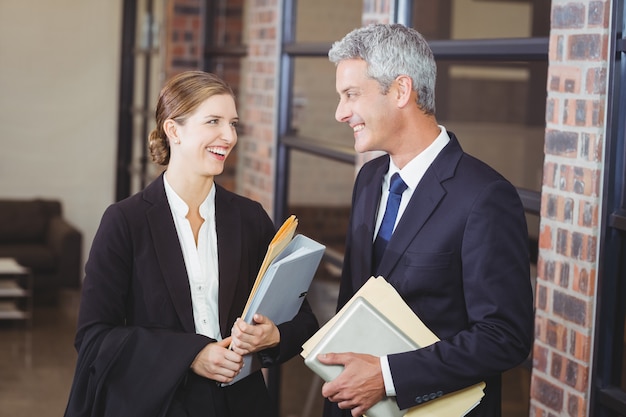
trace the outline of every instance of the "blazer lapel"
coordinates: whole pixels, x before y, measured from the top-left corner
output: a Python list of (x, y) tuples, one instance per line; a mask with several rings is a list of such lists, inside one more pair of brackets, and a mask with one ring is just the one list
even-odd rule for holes
[(177, 314), (184, 330), (191, 333), (195, 333), (195, 326), (193, 318), (192, 305), (188, 276), (169, 204), (166, 197), (162, 174), (158, 180), (149, 185), (144, 191), (144, 198), (152, 203), (152, 207), (145, 211), (152, 236), (158, 263), (169, 291)]
[(456, 138), (452, 132), (448, 132), (450, 136), (450, 141), (433, 162), (424, 175), (413, 194), (388, 244), (387, 248), (379, 266), (379, 274), (387, 278), (410, 244), (446, 194), (443, 182), (452, 177), (462, 154), (462, 150)]
[(354, 271), (353, 276), (361, 280), (360, 285), (369, 279), (372, 274), (373, 256), (373, 241), (377, 212), (382, 193), (382, 181), (384, 176), (388, 169), (389, 163), (389, 157), (386, 155), (373, 163), (378, 165), (371, 171), (363, 171), (363, 178), (359, 179), (361, 190), (356, 196), (353, 206), (355, 208), (353, 226), (353, 238), (354, 243), (353, 247), (361, 251), (354, 259), (356, 265), (358, 265), (359, 270)]
[(228, 324), (229, 319), (228, 314), (234, 299), (237, 285), (237, 279), (240, 274), (239, 256), (241, 252), (242, 243), (241, 238), (242, 234), (239, 209), (222, 189), (216, 185), (215, 207), (216, 213), (216, 227), (218, 243), (219, 277), (219, 317), (221, 334), (225, 335), (229, 333)]

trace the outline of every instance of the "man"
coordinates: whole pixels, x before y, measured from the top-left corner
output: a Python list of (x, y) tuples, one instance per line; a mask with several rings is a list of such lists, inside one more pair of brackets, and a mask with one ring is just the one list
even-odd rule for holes
[[(332, 46), (328, 56), (336, 65), (336, 88), (340, 98), (335, 117), (353, 128), (356, 152), (383, 151), (388, 153), (367, 163), (361, 168), (354, 185), (351, 214), (337, 308), (342, 307), (369, 277), (381, 275), (391, 283), (411, 308), (442, 341), (422, 349), (380, 357), (346, 352), (338, 352), (319, 356), (323, 363), (344, 366), (343, 372), (334, 380), (323, 385), (321, 394), (330, 401), (325, 404), (325, 416), (360, 416), (385, 396), (393, 396), (402, 410), (483, 381), (487, 382), (482, 400), (469, 416), (501, 416), (501, 373), (527, 359), (533, 341), (533, 305), (527, 246), (527, 228), (522, 204), (514, 187), (503, 177), (485, 164), (463, 152), (456, 136), (437, 123), (434, 104), (436, 68), (432, 52), (423, 37), (415, 30), (396, 24), (386, 25), (378, 24), (354, 30)], [(385, 208), (395, 193), (400, 201), (397, 218), (382, 220), (395, 209)], [(389, 192), (391, 178), (397, 172), (404, 183), (398, 191)], [(389, 225), (396, 226), (391, 237), (382, 236)]]

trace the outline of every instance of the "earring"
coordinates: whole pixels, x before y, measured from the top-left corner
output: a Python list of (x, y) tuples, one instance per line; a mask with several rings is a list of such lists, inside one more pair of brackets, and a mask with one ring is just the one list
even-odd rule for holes
[(175, 144), (180, 144), (180, 140), (177, 139), (175, 140), (174, 141)]

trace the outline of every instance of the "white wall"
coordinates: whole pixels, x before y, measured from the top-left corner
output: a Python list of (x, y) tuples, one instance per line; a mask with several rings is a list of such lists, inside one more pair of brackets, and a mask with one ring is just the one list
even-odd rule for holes
[(0, 198), (25, 198), (40, 197), (61, 199), (67, 219), (83, 232), (84, 262), (103, 211), (114, 199), (118, 85), (122, 8), (122, 0), (0, 0)]

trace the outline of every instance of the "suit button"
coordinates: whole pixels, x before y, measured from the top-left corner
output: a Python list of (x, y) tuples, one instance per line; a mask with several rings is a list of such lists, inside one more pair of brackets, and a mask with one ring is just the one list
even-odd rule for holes
[(419, 396), (418, 395), (415, 399), (415, 401), (417, 404), (421, 404), (422, 400), (423, 399)]
[(437, 398), (437, 394), (435, 393), (431, 393), (429, 397), (430, 400), (432, 400), (436, 398)]
[(438, 398), (439, 397), (443, 396), (443, 392), (442, 391), (438, 391), (436, 394)]
[(427, 402), (429, 400), (429, 396), (430, 395), (427, 394), (423, 395), (422, 400), (423, 402)]

